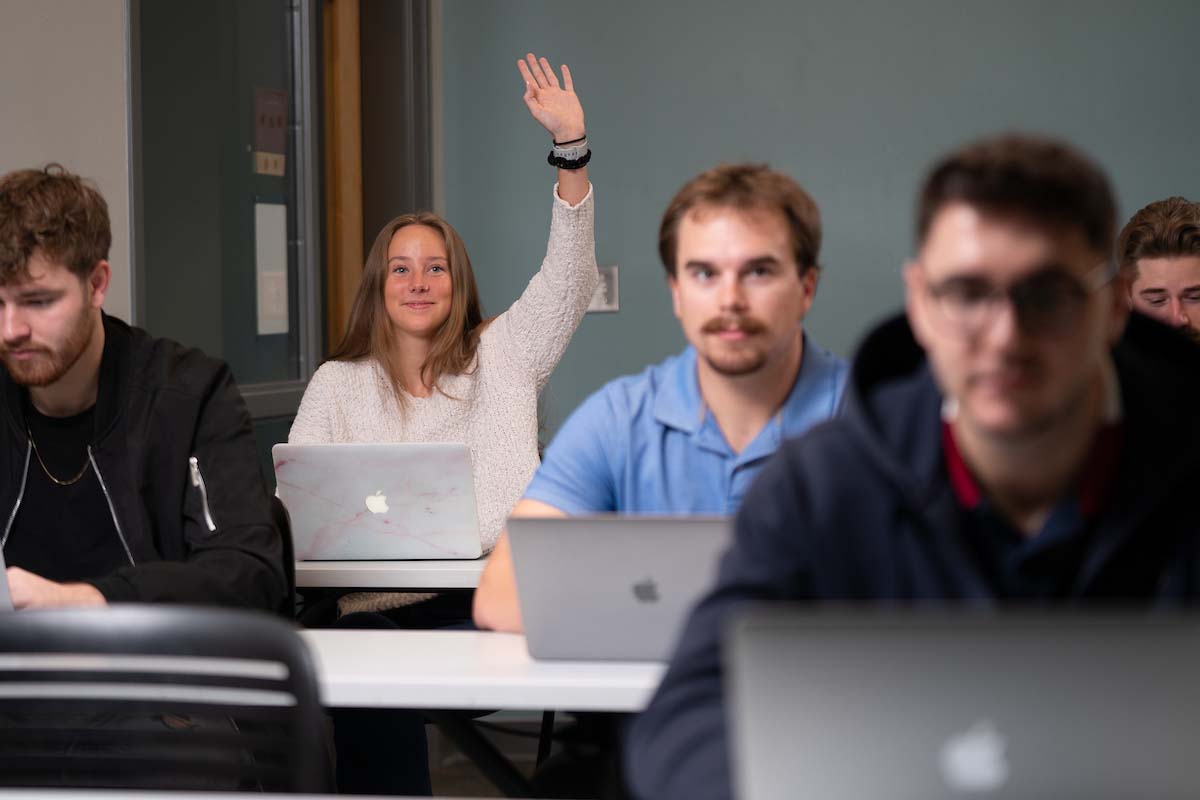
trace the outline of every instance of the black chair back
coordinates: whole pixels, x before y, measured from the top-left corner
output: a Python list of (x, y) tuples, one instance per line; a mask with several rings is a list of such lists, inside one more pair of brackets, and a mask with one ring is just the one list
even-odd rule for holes
[(147, 605), (119, 605), (104, 609), (50, 610), (0, 614), (0, 785), (146, 789), (231, 789), (320, 793), (332, 789), (327, 732), (311, 656), (292, 625), (260, 612)]

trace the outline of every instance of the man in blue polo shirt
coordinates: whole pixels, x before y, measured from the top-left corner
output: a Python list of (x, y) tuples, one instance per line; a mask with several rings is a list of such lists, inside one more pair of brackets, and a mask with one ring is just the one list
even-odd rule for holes
[[(661, 223), (659, 245), (674, 308), (690, 347), (637, 375), (615, 379), (593, 395), (565, 422), (513, 515), (560, 516), (611, 512), (635, 514), (733, 514), (760, 468), (786, 437), (796, 436), (836, 414), (848, 371), (845, 362), (816, 345), (801, 326), (815, 296), (819, 275), (820, 217), (815, 203), (794, 180), (765, 166), (737, 165), (712, 168), (686, 184), (672, 200)], [(522, 628), (506, 536), (499, 539), (475, 595), (474, 618), (479, 627), (518, 631)]]

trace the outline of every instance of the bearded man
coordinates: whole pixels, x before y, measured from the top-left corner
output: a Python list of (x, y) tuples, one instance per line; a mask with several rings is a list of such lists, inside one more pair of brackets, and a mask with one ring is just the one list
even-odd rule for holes
[(102, 312), (112, 272), (108, 260), (111, 232), (106, 203), (97, 190), (56, 164), (41, 170), (19, 170), (0, 178), (0, 536), (13, 605), (18, 609), (136, 601), (223, 605), (278, 610), (287, 592), (281, 544), (259, 467), (249, 415), (227, 365), (172, 341), (155, 338)]

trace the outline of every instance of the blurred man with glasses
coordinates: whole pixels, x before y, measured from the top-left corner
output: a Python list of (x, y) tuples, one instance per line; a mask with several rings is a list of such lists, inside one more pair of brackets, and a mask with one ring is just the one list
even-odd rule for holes
[(904, 267), (906, 314), (885, 323), (866, 337), (852, 368), (844, 415), (783, 446), (748, 493), (738, 517), (736, 542), (722, 564), (717, 586), (693, 613), (666, 678), (649, 708), (634, 725), (627, 750), (629, 780), (638, 796), (660, 798), (727, 797), (730, 791), (722, 692), (721, 631), (731, 611), (748, 603), (882, 600), (893, 604), (946, 599), (989, 608), (1004, 603), (1072, 605), (1101, 600), (1140, 605), (1189, 605), (1200, 591), (1200, 524), (1192, 498), (1200, 481), (1200, 350), (1162, 326), (1129, 314), (1126, 278), (1111, 261), (1116, 207), (1107, 179), (1092, 161), (1062, 142), (1012, 135), (977, 143), (948, 156), (931, 171), (918, 200), (916, 256)]

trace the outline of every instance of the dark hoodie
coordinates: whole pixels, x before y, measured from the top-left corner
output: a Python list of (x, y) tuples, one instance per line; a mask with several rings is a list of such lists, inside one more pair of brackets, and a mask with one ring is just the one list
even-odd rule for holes
[[(147, 601), (248, 607), (274, 611), (282, 607), (287, 590), (282, 547), (260, 471), (249, 414), (226, 365), (191, 348), (158, 338), (104, 315), (105, 343), (89, 455), (128, 564), (92, 582), (109, 602)], [(0, 537), (6, 540), (18, 512), (36, 515), (36, 508), (20, 508), (32, 455), (22, 408), (22, 390), (0, 366)]]
[[(736, 541), (723, 560), (716, 587), (693, 612), (666, 677), (648, 709), (634, 722), (626, 749), (627, 777), (637, 796), (647, 798), (723, 798), (731, 795), (722, 690), (721, 635), (731, 611), (747, 603), (791, 601), (892, 601), (951, 600), (988, 608), (1011, 598), (968, 542), (967, 519), (948, 479), (941, 439), (940, 394), (904, 318), (895, 318), (872, 332), (854, 362), (844, 415), (784, 445), (747, 494), (738, 518)], [(1200, 520), (1193, 497), (1200, 486), (1200, 349), (1163, 326), (1135, 315), (1113, 354), (1123, 403), (1123, 446), (1106, 502), (1088, 527), (1076, 557), (1064, 563), (1055, 602), (1118, 601), (1162, 605), (1192, 605), (1200, 592)]]

